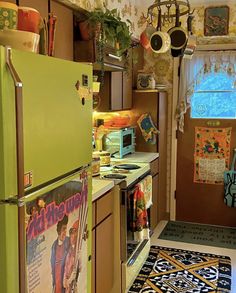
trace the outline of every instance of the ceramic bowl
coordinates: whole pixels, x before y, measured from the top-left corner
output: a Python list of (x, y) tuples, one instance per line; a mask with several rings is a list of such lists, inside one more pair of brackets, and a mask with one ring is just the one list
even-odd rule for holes
[(33, 32), (34, 33), (39, 34), (40, 24), (41, 18), (40, 14), (37, 10), (30, 7), (19, 7), (18, 10), (18, 30)]
[(37, 34), (30, 32), (15, 30), (0, 30), (0, 45), (5, 45), (12, 47), (12, 48), (21, 50), (33, 52), (37, 52), (40, 36)]

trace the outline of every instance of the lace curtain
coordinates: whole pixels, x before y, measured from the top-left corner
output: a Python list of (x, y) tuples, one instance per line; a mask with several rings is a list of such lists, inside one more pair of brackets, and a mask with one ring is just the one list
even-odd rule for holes
[(206, 78), (209, 73), (218, 73), (223, 72), (234, 78), (234, 87), (236, 87), (236, 51), (207, 51), (201, 52), (196, 52), (191, 60), (187, 59), (182, 59), (180, 74), (180, 78), (179, 97), (176, 114), (176, 118), (178, 121), (178, 129), (182, 132), (184, 132), (184, 115), (187, 111), (190, 106), (191, 98), (198, 86), (204, 78)]

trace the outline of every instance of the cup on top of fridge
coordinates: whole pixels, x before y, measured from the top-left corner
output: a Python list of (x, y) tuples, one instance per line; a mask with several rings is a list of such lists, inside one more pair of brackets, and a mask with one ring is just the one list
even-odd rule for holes
[(0, 1), (0, 30), (11, 29), (16, 29), (17, 27), (17, 21), (18, 7), (16, 4), (3, 1)]
[(39, 12), (35, 9), (30, 7), (18, 7), (18, 30), (26, 31), (34, 33), (39, 34), (41, 21), (41, 16)]

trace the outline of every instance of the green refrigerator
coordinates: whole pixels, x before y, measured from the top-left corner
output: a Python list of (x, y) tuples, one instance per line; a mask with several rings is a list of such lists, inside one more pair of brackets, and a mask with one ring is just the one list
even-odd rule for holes
[(0, 292), (13, 293), (90, 292), (91, 252), (91, 179), (92, 141), (92, 65), (67, 61), (32, 53), (14, 50), (0, 45), (0, 203)]

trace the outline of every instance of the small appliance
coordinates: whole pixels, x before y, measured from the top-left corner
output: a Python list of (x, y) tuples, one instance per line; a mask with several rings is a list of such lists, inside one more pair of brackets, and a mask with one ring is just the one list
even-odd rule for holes
[(131, 127), (127, 128), (119, 128), (121, 129), (113, 128), (108, 128), (108, 133), (104, 136), (103, 140), (103, 148), (110, 153), (112, 157), (118, 158), (122, 158), (126, 155), (135, 152), (135, 131), (134, 127)]

